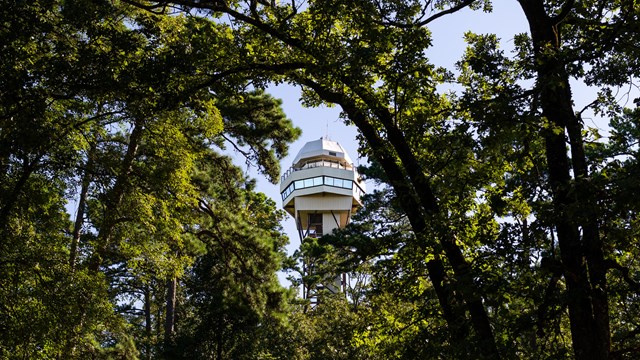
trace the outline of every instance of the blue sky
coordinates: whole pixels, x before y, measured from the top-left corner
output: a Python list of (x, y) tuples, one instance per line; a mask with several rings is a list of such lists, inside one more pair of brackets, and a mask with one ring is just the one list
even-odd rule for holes
[[(466, 47), (462, 37), (467, 30), (481, 34), (494, 33), (501, 39), (501, 48), (508, 54), (513, 48), (513, 38), (516, 34), (528, 32), (528, 24), (516, 0), (498, 0), (494, 2), (493, 12), (487, 13), (465, 9), (457, 13), (441, 17), (429, 26), (433, 36), (433, 46), (426, 51), (433, 64), (454, 70), (454, 65), (461, 57)], [(280, 85), (269, 88), (268, 92), (274, 96), (282, 99), (284, 111), (294, 124), (304, 130), (301, 138), (291, 145), (289, 156), (281, 162), (282, 171), (286, 171), (291, 165), (292, 160), (306, 142), (325, 136), (340, 143), (344, 147), (356, 164), (367, 161), (357, 155), (356, 129), (345, 125), (339, 118), (340, 110), (336, 107), (305, 108), (301, 105), (299, 89), (288, 85)], [(275, 185), (270, 183), (262, 176), (251, 169), (247, 172), (258, 180), (258, 190), (273, 198), (280, 206), (279, 184)], [(594, 100), (595, 91), (575, 82), (572, 86), (575, 96), (577, 110)], [(289, 217), (283, 226), (290, 239), (289, 254), (299, 246), (299, 240), (293, 219)], [(586, 125), (606, 128), (602, 121), (586, 117)], [(367, 184), (369, 190), (374, 184)]]
[[(493, 13), (485, 13), (467, 10), (440, 18), (430, 28), (433, 34), (434, 46), (426, 52), (436, 65), (452, 68), (455, 63), (463, 54), (465, 47), (462, 35), (469, 30), (479, 33), (496, 33), (501, 38), (504, 49), (508, 51), (512, 48), (514, 34), (528, 31), (526, 21), (520, 10), (516, 1), (502, 1), (496, 1)], [(339, 117), (340, 111), (339, 107), (329, 107), (307, 108), (303, 107), (300, 101), (300, 89), (288, 85), (280, 85), (269, 88), (268, 92), (274, 96), (282, 99), (284, 111), (294, 124), (302, 129), (303, 133), (300, 139), (291, 145), (289, 156), (281, 162), (282, 171), (286, 171), (291, 165), (293, 159), (302, 146), (307, 142), (326, 136), (332, 140), (339, 142), (346, 150), (356, 164), (367, 161), (360, 158), (357, 152), (356, 129), (352, 126), (346, 126)], [(253, 171), (249, 174), (258, 179), (258, 191), (263, 192), (280, 204), (279, 185), (274, 185)], [(289, 252), (292, 253), (299, 245), (299, 240), (293, 219), (289, 217), (283, 225), (290, 238)], [(374, 184), (367, 184), (369, 190)]]

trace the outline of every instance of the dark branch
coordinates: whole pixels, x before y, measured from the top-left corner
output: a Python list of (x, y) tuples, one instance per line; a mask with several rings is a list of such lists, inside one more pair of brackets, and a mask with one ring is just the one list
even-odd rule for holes
[(424, 26), (437, 19), (443, 16), (454, 13), (472, 4), (475, 0), (468, 0), (463, 2), (458, 5), (446, 10), (445, 10), (433, 15), (425, 20), (418, 23), (417, 26)]
[(640, 293), (640, 284), (634, 280), (629, 276), (629, 271), (630, 271), (628, 267), (623, 266), (613, 259), (606, 260), (607, 269), (616, 269), (622, 274), (623, 278), (627, 283), (635, 292)]
[(424, 20), (414, 23), (405, 23), (394, 21), (377, 21), (375, 22), (381, 25), (387, 25), (396, 27), (401, 28), (407, 28), (420, 27), (425, 26), (443, 16), (454, 13), (472, 4), (476, 0), (467, 0), (451, 8), (444, 10), (433, 15)]
[(575, 2), (575, 0), (568, 0), (564, 5), (561, 10), (559, 14), (551, 18), (551, 22), (554, 26), (558, 24), (564, 20), (570, 13), (574, 6)]

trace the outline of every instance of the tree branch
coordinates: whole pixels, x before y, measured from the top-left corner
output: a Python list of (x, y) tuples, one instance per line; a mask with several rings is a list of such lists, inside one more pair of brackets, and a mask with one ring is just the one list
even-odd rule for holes
[(575, 2), (575, 0), (567, 0), (567, 1), (562, 8), (560, 12), (555, 16), (551, 18), (551, 22), (554, 26), (558, 24), (564, 20), (570, 13), (574, 6)]
[(421, 27), (422, 27), (439, 18), (446, 15), (454, 13), (472, 4), (475, 0), (467, 0), (447, 10), (445, 10), (431, 16), (423, 21), (420, 22), (415, 25)]
[(635, 292), (640, 293), (640, 284), (634, 280), (629, 276), (629, 271), (630, 271), (628, 267), (623, 266), (616, 261), (612, 259), (608, 259), (605, 264), (607, 269), (615, 269), (621, 272), (623, 278), (627, 283)]
[[(408, 28), (421, 27), (425, 26), (443, 16), (454, 13), (472, 4), (476, 0), (467, 0), (451, 8), (444, 10), (433, 15), (424, 20), (414, 23), (404, 23), (390, 20), (386, 21), (373, 21), (380, 25), (385, 25), (392, 26), (405, 29)], [(423, 13), (424, 15), (424, 8)]]

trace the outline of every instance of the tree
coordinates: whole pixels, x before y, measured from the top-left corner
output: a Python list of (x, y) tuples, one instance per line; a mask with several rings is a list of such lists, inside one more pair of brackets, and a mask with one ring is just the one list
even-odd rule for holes
[[(430, 45), (429, 24), (467, 7), (490, 11), (489, 1), (384, 1), (359, 2), (314, 1), (303, 6), (299, 3), (265, 4), (252, 1), (229, 4), (182, 1), (155, 1), (138, 3), (142, 8), (155, 9), (173, 4), (185, 12), (202, 11), (209, 16), (228, 14), (236, 24), (235, 37), (242, 40), (247, 57), (237, 68), (278, 81), (288, 81), (303, 87), (307, 104), (331, 103), (340, 105), (347, 121), (357, 126), (362, 136), (364, 153), (379, 162), (411, 226), (420, 252), (430, 259), (427, 270), (452, 340), (463, 333), (471, 345), (467, 357), (496, 359), (510, 354), (513, 345), (496, 334), (496, 326), (507, 300), (497, 297), (488, 273), (482, 269), (483, 244), (495, 245), (501, 232), (513, 242), (532, 245), (530, 258), (536, 266), (520, 262), (514, 272), (549, 276), (548, 296), (525, 306), (537, 307), (545, 320), (550, 309), (567, 307), (569, 335), (562, 328), (557, 333), (571, 337), (571, 348), (576, 358), (607, 358), (611, 355), (626, 356), (635, 349), (611, 348), (610, 340), (613, 325), (609, 316), (608, 276), (614, 249), (602, 229), (603, 201), (599, 196), (609, 185), (595, 183), (598, 174), (587, 156), (588, 134), (584, 132), (580, 112), (574, 109), (569, 79), (579, 79), (602, 90), (601, 96), (589, 106), (596, 113), (610, 116), (621, 112), (612, 101), (609, 88), (628, 83), (637, 70), (620, 65), (637, 61), (636, 47), (627, 40), (636, 38), (635, 24), (639, 11), (632, 1), (519, 1), (529, 23), (531, 35), (515, 35), (519, 50), (510, 58), (497, 49), (497, 42), (489, 36), (467, 35), (470, 48), (460, 63), (459, 77), (431, 65), (424, 52)], [(440, 92), (437, 85), (458, 82), (465, 88), (460, 95)], [(513, 215), (519, 224), (518, 232), (505, 218)], [(533, 228), (527, 226), (531, 216), (537, 221)], [(627, 294), (634, 294), (633, 287), (627, 287)], [(536, 255), (547, 260), (536, 263)]]
[[(228, 158), (220, 157), (213, 161), (209, 161), (199, 169), (198, 182), (203, 195), (199, 200), (199, 211), (202, 219), (190, 231), (206, 245), (207, 253), (197, 259), (184, 284), (186, 296), (182, 318), (178, 322), (179, 331), (173, 357), (190, 358), (247, 358), (281, 356), (268, 346), (270, 339), (284, 321), (288, 299), (292, 294), (281, 287), (275, 272), (281, 269), (285, 255), (284, 247), (289, 240), (283, 235), (280, 223), (285, 214), (283, 210), (277, 210), (273, 201), (253, 191), (253, 183), (244, 179), (239, 170), (231, 164)], [(226, 168), (226, 172), (214, 172), (213, 168)]]
[[(167, 281), (178, 278), (203, 250), (202, 242), (185, 233), (185, 227), (196, 226), (194, 214), (200, 195), (194, 176), (197, 164), (206, 162), (214, 148), (223, 148), (225, 142), (233, 142), (275, 182), (279, 158), (286, 155), (287, 144), (300, 134), (280, 110), (280, 102), (250, 85), (246, 77), (224, 72), (226, 65), (216, 69), (214, 58), (221, 54), (219, 65), (233, 61), (237, 49), (225, 25), (215, 25), (194, 17), (154, 15), (119, 2), (69, 1), (52, 0), (10, 4), (2, 9), (2, 54), (7, 56), (0, 69), (3, 80), (0, 103), (0, 206), (1, 320), (0, 352), (3, 357), (36, 358), (137, 357), (141, 348), (147, 357), (152, 355), (150, 325), (171, 318), (155, 312)], [(203, 38), (216, 39), (219, 47), (204, 46)], [(198, 73), (206, 61), (212, 74)], [(68, 214), (75, 206), (67, 204), (78, 204), (72, 222)], [(145, 324), (144, 336), (132, 328)], [(137, 309), (134, 304), (144, 304), (145, 309)]]
[[(389, 311), (389, 317), (368, 317), (387, 356), (411, 356), (412, 347), (422, 356), (489, 359), (533, 357), (632, 358), (638, 354), (637, 206), (628, 195), (637, 193), (638, 110), (619, 105), (613, 91), (637, 75), (638, 6), (632, 1), (519, 0), (531, 34), (514, 34), (515, 51), (510, 57), (500, 50), (496, 36), (467, 33), (468, 48), (454, 70), (433, 67), (424, 51), (432, 45), (429, 25), (466, 9), (491, 11), (490, 1), (357, 1), (267, 2), (137, 1), (110, 2), (44, 0), (1, 8), (3, 55), (0, 106), (0, 304), (0, 353), (6, 357), (136, 357), (142, 335), (129, 329), (144, 322), (147, 341), (151, 322), (167, 324), (167, 345), (181, 304), (192, 300), (176, 285), (176, 302), (170, 294), (166, 316), (160, 312), (168, 281), (173, 285), (206, 245), (212, 252), (198, 262), (193, 275), (214, 274), (217, 281), (193, 292), (216, 306), (195, 308), (213, 316), (240, 315), (227, 324), (258, 340), (272, 329), (284, 329), (265, 309), (277, 311), (281, 292), (270, 278), (255, 276), (259, 269), (270, 275), (277, 267), (277, 238), (218, 207), (206, 197), (220, 192), (201, 193), (194, 174), (214, 157), (210, 149), (230, 141), (275, 181), (277, 160), (297, 133), (277, 110), (280, 104), (259, 91), (269, 82), (288, 82), (302, 87), (306, 105), (337, 104), (360, 132), (362, 153), (374, 160), (378, 178), (390, 187), (370, 213), (399, 215), (386, 232), (378, 215), (350, 230), (355, 265), (375, 266), (365, 308)], [(355, 344), (372, 331), (346, 311), (340, 327), (349, 341), (335, 342), (342, 357)], [(576, 79), (599, 91), (597, 98), (581, 110), (570, 89)], [(583, 124), (588, 112), (611, 120), (609, 140)], [(239, 339), (220, 326), (216, 350), (232, 353)], [(145, 305), (144, 311), (127, 318), (113, 311), (125, 298)], [(69, 222), (64, 202), (71, 199), (78, 203), (78, 214)], [(229, 279), (229, 271), (249, 276), (247, 289)], [(230, 254), (250, 261), (219, 269)], [(230, 303), (215, 293), (222, 288), (237, 297)], [(435, 333), (444, 346), (425, 346)], [(395, 323), (409, 324), (403, 332), (392, 331)], [(257, 345), (261, 349), (283, 345), (276, 341)], [(257, 198), (249, 191), (243, 195), (247, 205)], [(237, 247), (221, 246), (228, 239), (238, 239)], [(269, 213), (272, 205), (244, 214)], [(261, 225), (273, 230), (272, 216)], [(389, 305), (401, 293), (399, 308)], [(146, 357), (159, 353), (146, 346)]]

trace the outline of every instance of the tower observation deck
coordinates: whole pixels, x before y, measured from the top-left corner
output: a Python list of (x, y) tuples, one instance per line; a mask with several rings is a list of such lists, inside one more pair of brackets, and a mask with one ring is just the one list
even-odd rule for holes
[[(295, 158), (292, 165), (281, 177), (280, 190), (284, 209), (295, 218), (297, 228), (301, 241), (308, 237), (319, 238), (324, 234), (331, 233), (334, 229), (346, 226), (350, 221), (351, 215), (362, 205), (361, 197), (365, 192), (365, 185), (354, 166), (350, 157), (339, 143), (323, 138), (305, 144)], [(340, 290), (345, 284), (346, 279), (337, 275), (336, 279), (329, 282), (326, 287), (333, 292)], [(305, 272), (309, 269), (305, 265)]]

